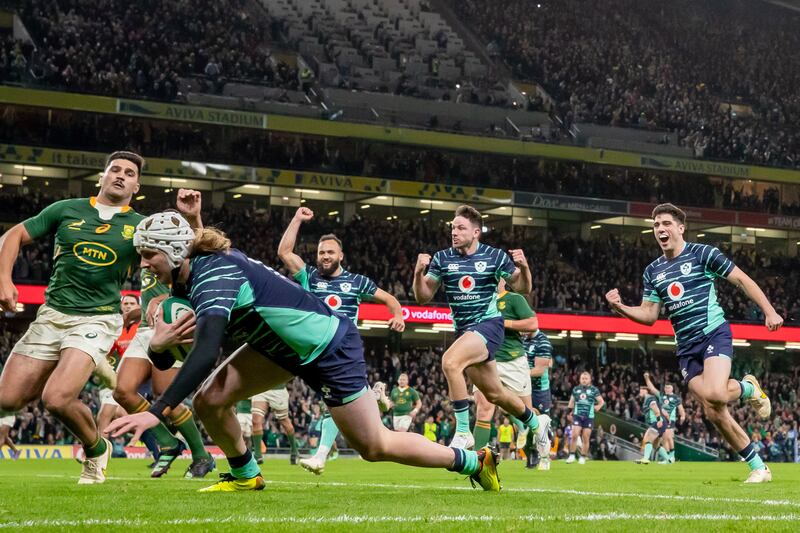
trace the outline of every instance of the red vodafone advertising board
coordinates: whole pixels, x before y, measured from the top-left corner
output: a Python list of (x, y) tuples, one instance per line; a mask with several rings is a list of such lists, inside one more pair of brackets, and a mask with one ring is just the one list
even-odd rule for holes
[[(673, 330), (668, 320), (659, 320), (652, 326), (644, 326), (620, 317), (551, 313), (537, 313), (540, 328), (547, 331), (578, 330), (586, 332), (639, 334), (646, 335), (674, 336)], [(732, 324), (733, 337), (737, 339), (782, 342), (800, 342), (800, 327), (785, 327), (770, 333), (763, 325), (749, 324)], [(403, 319), (410, 324), (452, 324), (452, 316), (449, 308), (438, 306), (402, 306)], [(38, 305), (44, 303), (45, 286), (18, 285), (19, 302), (23, 304)], [(376, 320), (387, 321), (392, 317), (386, 307), (378, 304), (362, 303), (359, 309), (359, 319), (364, 320)], [(123, 293), (138, 294), (138, 291), (123, 291)]]

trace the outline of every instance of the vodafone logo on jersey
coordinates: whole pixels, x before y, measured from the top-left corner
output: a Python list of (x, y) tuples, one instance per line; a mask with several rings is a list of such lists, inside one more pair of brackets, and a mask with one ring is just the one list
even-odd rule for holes
[(459, 284), (459, 289), (463, 292), (469, 292), (473, 290), (475, 286), (475, 281), (473, 277), (468, 275), (460, 277)]
[(330, 308), (334, 310), (338, 310), (342, 305), (342, 299), (337, 295), (333, 294), (326, 297), (324, 301)]
[(673, 282), (669, 284), (667, 291), (669, 296), (671, 300), (675, 301), (679, 300), (684, 296), (685, 292), (684, 286), (679, 282)]

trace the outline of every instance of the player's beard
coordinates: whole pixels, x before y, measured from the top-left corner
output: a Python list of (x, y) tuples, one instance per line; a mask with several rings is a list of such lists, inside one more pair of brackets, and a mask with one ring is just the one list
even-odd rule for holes
[(465, 252), (470, 249), (474, 241), (474, 238), (466, 238), (468, 239), (462, 239), (461, 242), (462, 243), (458, 246), (453, 245), (455, 246), (453, 247), (460, 251)]
[(326, 267), (320, 262), (317, 263), (317, 268), (320, 274), (324, 276), (330, 276), (334, 274), (338, 270), (340, 266), (340, 261), (332, 261), (330, 266)]

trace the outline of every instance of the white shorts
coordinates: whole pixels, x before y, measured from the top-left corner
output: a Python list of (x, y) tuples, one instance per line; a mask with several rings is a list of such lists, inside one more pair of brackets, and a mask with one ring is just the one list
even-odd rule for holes
[(289, 394), (287, 388), (285, 387), (280, 389), (266, 391), (256, 395), (251, 398), (251, 402), (265, 402), (273, 411), (274, 418), (280, 420), (288, 417), (289, 405)]
[(527, 358), (523, 356), (510, 361), (496, 363), (497, 369), (501, 383), (508, 390), (519, 396), (529, 396), (531, 393), (531, 384), (530, 373)]
[(393, 416), (392, 421), (393, 427), (395, 431), (399, 431), (406, 432), (408, 431), (413, 421), (412, 417), (409, 415), (403, 415), (401, 416)]
[(15, 423), (16, 417), (15, 415), (10, 415), (0, 418), (0, 427), (6, 426), (13, 427)]
[(113, 390), (106, 388), (101, 388), (99, 391), (99, 397), (101, 406), (109, 405), (114, 406), (120, 405), (114, 400), (113, 395)]
[[(140, 326), (123, 355), (123, 361), (125, 358), (138, 359), (143, 359), (150, 362), (148, 355), (148, 350), (150, 342), (154, 334), (154, 330), (148, 327), (144, 327)], [(176, 360), (172, 367), (173, 368), (179, 368), (182, 366), (182, 362)]]
[(13, 348), (12, 353), (16, 353), (36, 359), (51, 361), (58, 361), (64, 349), (73, 348), (87, 353), (96, 364), (104, 360), (122, 331), (123, 322), (121, 314), (83, 315), (68, 315), (43, 304), (38, 310), (36, 318), (30, 325), (26, 332)]
[(248, 436), (252, 435), (253, 425), (252, 413), (237, 413), (237, 418), (241, 427), (243, 435)]

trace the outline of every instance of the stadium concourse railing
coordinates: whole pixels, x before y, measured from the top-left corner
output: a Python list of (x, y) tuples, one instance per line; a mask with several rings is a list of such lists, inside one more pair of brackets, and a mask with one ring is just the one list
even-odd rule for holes
[(442, 132), (410, 127), (398, 127), (383, 124), (348, 122), (346, 118), (293, 116), (291, 106), (287, 106), (285, 113), (269, 113), (133, 99), (108, 97), (1, 85), (0, 90), (0, 103), (15, 105), (140, 117), (149, 119), (199, 123), (269, 130), (310, 135), (361, 139), (396, 144), (478, 152), (585, 162), (593, 164), (738, 178), (790, 183), (800, 183), (800, 170), (757, 166), (630, 151), (557, 144), (472, 134)]

